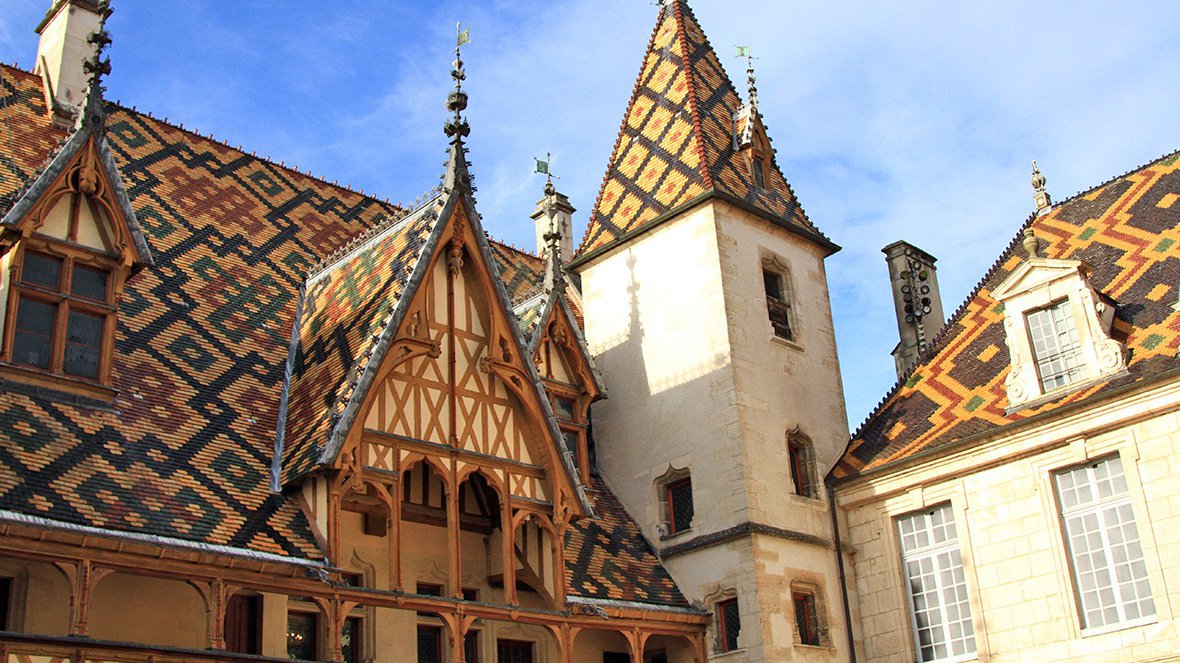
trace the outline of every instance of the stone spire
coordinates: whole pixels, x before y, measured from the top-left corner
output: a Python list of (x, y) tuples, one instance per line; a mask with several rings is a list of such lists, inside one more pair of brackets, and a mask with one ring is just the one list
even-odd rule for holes
[(1045, 189), (1046, 179), (1039, 169), (1034, 159), (1032, 166), (1031, 184), (1034, 190), (1033, 198), (1036, 206), (1036, 212), (1039, 217), (1046, 214), (1051, 210), (1052, 204), (1051, 198)]

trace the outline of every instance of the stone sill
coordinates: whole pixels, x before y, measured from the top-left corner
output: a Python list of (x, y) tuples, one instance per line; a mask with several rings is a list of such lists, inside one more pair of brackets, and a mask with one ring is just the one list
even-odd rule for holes
[(769, 336), (770, 342), (793, 349), (801, 352), (804, 351), (804, 347), (799, 343), (795, 341), (783, 338), (775, 334), (771, 333)]

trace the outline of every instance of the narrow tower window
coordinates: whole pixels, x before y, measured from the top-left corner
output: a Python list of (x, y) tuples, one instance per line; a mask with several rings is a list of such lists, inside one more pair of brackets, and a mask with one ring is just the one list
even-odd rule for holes
[(694, 514), (694, 509), (692, 493), (691, 478), (684, 478), (668, 484), (666, 491), (666, 496), (668, 517), (668, 529), (672, 535), (688, 529), (691, 525)]
[(768, 314), (775, 336), (788, 340), (793, 340), (794, 336), (791, 327), (791, 319), (790, 304), (785, 286), (783, 274), (764, 267), (763, 272), (764, 285)]

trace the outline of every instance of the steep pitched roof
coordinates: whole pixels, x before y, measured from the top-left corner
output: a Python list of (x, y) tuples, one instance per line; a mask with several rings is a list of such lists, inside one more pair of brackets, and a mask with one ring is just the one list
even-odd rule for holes
[(577, 521), (567, 531), (564, 542), (567, 556), (566, 564), (570, 595), (585, 598), (631, 601), (686, 608), (689, 604), (664, 568), (634, 521), (601, 478), (594, 477), (593, 484), (596, 518)]
[(1050, 213), (1030, 221), (1046, 258), (1082, 260), (1095, 267), (1089, 280), (1099, 291), (1113, 298), (1117, 306), (1113, 334), (1131, 351), (1127, 374), (1009, 414), (1004, 382), (1010, 367), (1003, 310), (991, 293), (1026, 260), (1018, 234), (905, 380), (901, 381), (860, 428), (830, 475), (838, 479), (853, 477), (1037, 415), (1103, 396), (1118, 388), (1144, 382), (1180, 368), (1180, 313), (1176, 309), (1180, 277), (1180, 152), (1175, 152), (1059, 204)]
[[(112, 386), (119, 391), (112, 407), (68, 401), (61, 396), (6, 383), (0, 394), (0, 509), (71, 523), (314, 559), (323, 557), (296, 502), (270, 492), (269, 474), (283, 376), (299, 286), (312, 266), (364, 230), (400, 212), (398, 208), (287, 169), (125, 108), (110, 106), (106, 136), (156, 264), (128, 279), (120, 310), (112, 369)], [(0, 101), (9, 117), (0, 128), (0, 196), (17, 191), (68, 134), (51, 127), (38, 76), (9, 67), (0, 67)]]
[(684, 209), (709, 196), (717, 196), (769, 218), (830, 248), (837, 249), (808, 219), (777, 165), (771, 162), (765, 188), (758, 187), (742, 153), (735, 146), (735, 121), (744, 105), (685, 0), (674, 0), (663, 5), (630, 101), (583, 241), (572, 264), (576, 265), (663, 221), (673, 212)]
[(400, 300), (426, 246), (428, 238), (436, 228), (438, 197), (411, 214), (391, 222), (355, 242), (349, 251), (308, 279), (304, 287), (292, 345), (289, 386), (280, 420), (283, 433), (277, 443), (276, 460), (282, 460), (280, 483), (285, 483), (313, 467), (350, 398)]

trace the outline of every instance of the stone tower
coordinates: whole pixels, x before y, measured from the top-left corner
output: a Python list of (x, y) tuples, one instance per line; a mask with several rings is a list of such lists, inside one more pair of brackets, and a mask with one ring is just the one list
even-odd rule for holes
[(725, 654), (725, 661), (848, 660), (849, 642), (826, 490), (821, 479), (843, 448), (848, 435), (824, 262), (838, 248), (808, 220), (777, 164), (756, 103), (743, 103), (687, 4), (681, 0), (664, 1), (583, 244), (569, 266), (581, 276), (587, 339), (611, 394), (591, 410), (599, 470), (636, 519), (688, 598), (714, 613), (709, 654)]

